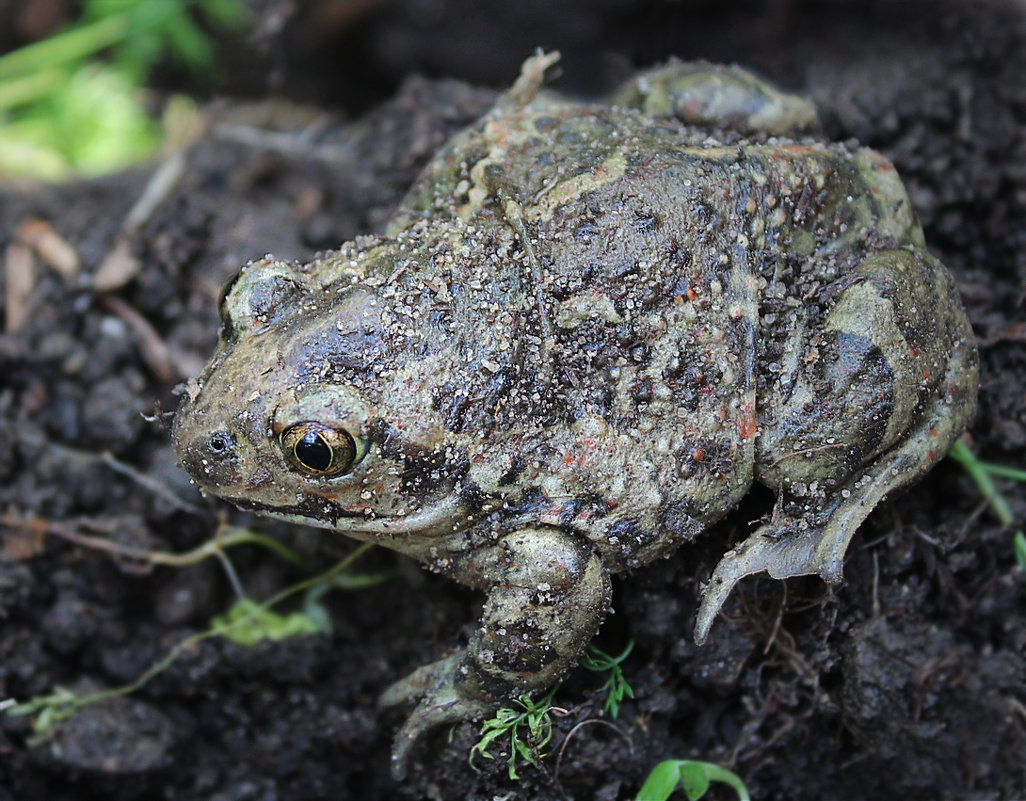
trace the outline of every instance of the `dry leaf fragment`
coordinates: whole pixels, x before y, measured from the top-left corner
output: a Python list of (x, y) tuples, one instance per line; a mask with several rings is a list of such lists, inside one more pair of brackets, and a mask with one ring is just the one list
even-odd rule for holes
[(19, 330), (30, 316), (30, 307), (29, 298), (35, 285), (35, 275), (33, 255), (29, 248), (16, 242), (12, 242), (6, 247), (4, 261), (5, 283), (5, 330), (9, 333)]
[(139, 260), (134, 256), (131, 250), (131, 245), (127, 237), (119, 236), (116, 240), (113, 248), (108, 251), (93, 277), (93, 290), (101, 293), (114, 291), (121, 288), (138, 275), (141, 267)]
[(38, 218), (30, 218), (20, 225), (15, 236), (20, 243), (30, 248), (59, 273), (64, 280), (69, 280), (77, 273), (81, 265), (77, 252), (64, 238), (60, 236), (49, 222)]
[(20, 521), (16, 524), (5, 521), (2, 545), (2, 553), (13, 561), (27, 561), (43, 550), (46, 532), (46, 522), (39, 520), (27, 519)]

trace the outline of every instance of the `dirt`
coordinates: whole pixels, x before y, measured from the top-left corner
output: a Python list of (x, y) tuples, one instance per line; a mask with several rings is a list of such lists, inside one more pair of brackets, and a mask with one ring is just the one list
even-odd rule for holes
[[(301, 259), (359, 233), (379, 230), (417, 170), (446, 137), (483, 111), (536, 45), (563, 51), (563, 90), (598, 94), (635, 68), (675, 56), (742, 62), (815, 99), (832, 138), (855, 138), (888, 154), (908, 184), (931, 248), (954, 273), (981, 345), (981, 406), (966, 441), (988, 461), (1023, 467), (1026, 423), (1026, 9), (1013, 3), (822, 2), (489, 4), (409, 0), (390, 3), (304, 4), (258, 2), (258, 33), (229, 42), (204, 134), (182, 156), (180, 178), (140, 227), (125, 229), (126, 217), (154, 176), (156, 163), (108, 178), (53, 187), (0, 184), (0, 253), (5, 295), (0, 363), (0, 698), (24, 700), (63, 688), (83, 692), (126, 685), (233, 604), (237, 582), (251, 598), (264, 598), (336, 562), (355, 546), (340, 536), (255, 519), (198, 496), (174, 461), (166, 429), (181, 383), (199, 369), (215, 341), (217, 288), (241, 263), (268, 252)], [(768, 509), (773, 499), (756, 491), (732, 515), (672, 559), (615, 580), (615, 611), (597, 641), (610, 654), (636, 642), (623, 668), (635, 692), (613, 724), (599, 723), (602, 678), (579, 669), (558, 691), (554, 739), (539, 767), (522, 766), (518, 783), (507, 779), (505, 755), (466, 764), (478, 730), (470, 724), (435, 733), (416, 753), (409, 781), (398, 787), (388, 776), (388, 745), (401, 716), (377, 712), (374, 699), (388, 683), (455, 645), (475, 619), (479, 597), (380, 549), (361, 558), (354, 571), (387, 581), (324, 596), (333, 631), (244, 646), (219, 637), (195, 642), (134, 694), (88, 706), (35, 746), (30, 717), (0, 714), (0, 801), (174, 799), (233, 801), (402, 798), (629, 799), (662, 758), (703, 759), (730, 766), (761, 799), (1012, 799), (1026, 797), (1026, 576), (1015, 564), (1011, 529), (998, 523), (961, 467), (946, 459), (923, 482), (874, 511), (849, 550), (843, 585), (831, 589), (816, 579), (744, 581), (702, 649), (690, 640), (698, 592), (720, 553)], [(306, 569), (252, 544), (186, 567), (155, 565), (139, 554), (188, 551), (208, 541), (225, 521), (273, 535), (305, 558)], [(1026, 487), (999, 481), (1017, 521), (1026, 520)], [(170, 69), (161, 88), (182, 88)]]

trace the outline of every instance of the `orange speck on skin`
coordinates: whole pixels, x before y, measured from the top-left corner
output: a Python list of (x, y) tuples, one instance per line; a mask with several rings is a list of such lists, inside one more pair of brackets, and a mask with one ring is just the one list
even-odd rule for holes
[(756, 423), (754, 409), (754, 402), (748, 401), (744, 405), (738, 427), (739, 434), (742, 439), (748, 439), (754, 436), (756, 432)]
[(689, 117), (691, 116), (695, 116), (697, 112), (704, 111), (704, 104), (701, 100), (696, 98), (688, 101), (685, 105), (685, 115)]
[(597, 443), (595, 439), (590, 437), (584, 437), (577, 440), (576, 446), (563, 457), (563, 466), (568, 469), (575, 466), (590, 467), (594, 465), (595, 461), (592, 455), (596, 449)]
[(486, 128), (486, 133), (487, 137), (500, 144), (504, 144), (508, 137), (508, 132), (505, 127), (501, 122), (490, 122)]

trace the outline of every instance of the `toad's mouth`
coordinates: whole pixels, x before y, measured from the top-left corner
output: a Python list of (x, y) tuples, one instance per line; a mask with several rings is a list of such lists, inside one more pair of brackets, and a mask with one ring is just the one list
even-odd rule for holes
[(385, 515), (366, 510), (360, 511), (348, 510), (333, 504), (317, 508), (317, 516), (312, 516), (311, 505), (276, 505), (258, 502), (245, 498), (235, 498), (218, 493), (220, 497), (241, 509), (299, 524), (334, 530), (357, 539), (371, 540), (380, 537), (436, 537), (456, 533), (469, 527), (485, 510), (472, 510), (457, 492), (449, 492), (434, 502), (426, 503), (409, 513)]

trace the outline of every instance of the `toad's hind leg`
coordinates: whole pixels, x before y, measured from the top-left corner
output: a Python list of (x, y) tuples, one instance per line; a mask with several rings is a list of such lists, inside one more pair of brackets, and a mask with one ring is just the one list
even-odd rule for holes
[[(746, 576), (766, 570), (775, 579), (817, 573), (830, 583), (841, 579), (844, 553), (856, 529), (886, 494), (918, 478), (942, 457), (967, 424), (975, 406), (977, 355), (973, 336), (948, 272), (930, 255), (909, 250), (892, 250), (870, 256), (854, 273), (858, 280), (840, 293), (816, 340), (829, 351), (820, 355), (821, 372), (808, 378), (815, 390), (797, 388), (789, 399), (776, 398), (774, 429), (763, 437), (759, 481), (779, 489), (794, 502), (775, 510), (772, 519), (722, 558), (706, 589), (696, 623), (695, 640), (703, 643), (715, 616), (736, 583)], [(893, 395), (885, 404), (869, 402), (883, 392)]]
[(751, 72), (736, 65), (722, 65), (699, 62), (670, 61), (667, 65), (642, 72), (623, 84), (610, 98), (610, 104), (641, 110), (651, 117), (674, 118), (686, 124), (737, 131), (747, 135), (766, 134), (780, 136), (794, 136), (817, 131), (819, 127), (816, 111), (812, 102), (798, 95), (785, 92)]

